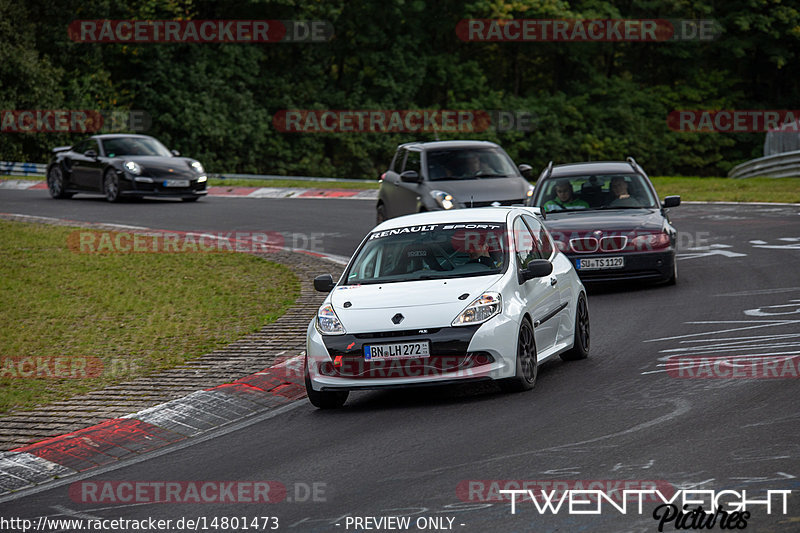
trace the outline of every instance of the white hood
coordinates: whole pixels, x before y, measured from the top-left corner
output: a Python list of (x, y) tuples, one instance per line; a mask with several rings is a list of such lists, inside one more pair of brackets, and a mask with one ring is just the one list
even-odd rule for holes
[[(440, 280), (427, 280), (379, 284), (360, 285), (337, 287), (331, 295), (330, 300), (337, 315), (348, 333), (354, 333), (448, 327), (456, 316), (476, 298), (489, 289), (501, 278), (502, 274)], [(399, 313), (405, 318), (398, 324), (394, 324), (392, 318)], [(469, 294), (465, 298), (459, 299), (463, 294)], [(350, 303), (349, 307), (344, 306), (346, 302)]]

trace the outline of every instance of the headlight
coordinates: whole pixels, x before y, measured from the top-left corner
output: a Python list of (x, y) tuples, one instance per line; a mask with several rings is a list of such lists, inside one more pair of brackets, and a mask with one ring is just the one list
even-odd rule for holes
[(198, 177), (198, 183), (206, 182), (207, 180), (207, 176), (203, 175), (203, 176)]
[(124, 168), (129, 172), (134, 175), (140, 175), (142, 171), (141, 166), (137, 163), (133, 161), (125, 161)]
[(463, 311), (454, 319), (451, 325), (455, 326), (479, 324), (488, 320), (502, 311), (502, 302), (501, 295), (496, 292), (486, 292), (476, 299)]
[(529, 185), (526, 195), (528, 198), (532, 197), (534, 191), (534, 187)]
[(653, 234), (642, 234), (635, 237), (630, 242), (629, 246), (638, 251), (660, 249), (670, 247), (670, 236), (664, 233), (655, 233)]
[(204, 174), (204, 168), (201, 163), (197, 161), (194, 161), (190, 163), (190, 167), (198, 173), (200, 174)]
[(319, 308), (317, 315), (316, 327), (319, 332), (326, 335), (341, 335), (346, 333), (331, 304), (326, 304)]
[(443, 191), (435, 190), (430, 192), (430, 194), (438, 204), (441, 207), (446, 210), (452, 209), (455, 205), (454, 198), (450, 194)]

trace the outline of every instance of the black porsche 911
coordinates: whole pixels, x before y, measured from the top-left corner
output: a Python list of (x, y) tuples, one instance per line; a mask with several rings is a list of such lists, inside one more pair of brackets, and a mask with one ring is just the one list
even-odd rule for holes
[(632, 157), (624, 162), (598, 162), (578, 163), (553, 166), (552, 161), (537, 180), (531, 204), (541, 208), (546, 217), (545, 223), (559, 249), (571, 259), (582, 282), (637, 280), (663, 281), (673, 285), (677, 280), (676, 243), (677, 232), (669, 220), (669, 208), (680, 206), (680, 196), (668, 196), (660, 203), (654, 187), (644, 171)]
[(195, 201), (207, 193), (206, 189), (207, 177), (202, 164), (194, 159), (183, 157), (175, 150), (170, 151), (154, 137), (132, 134), (103, 134), (90, 137), (70, 147), (58, 147), (53, 150), (54, 155), (47, 169), (47, 185), (52, 197), (58, 199), (70, 198), (77, 193), (100, 193), (105, 195), (108, 201), (115, 202), (124, 197), (165, 197), (180, 198), (184, 201)]

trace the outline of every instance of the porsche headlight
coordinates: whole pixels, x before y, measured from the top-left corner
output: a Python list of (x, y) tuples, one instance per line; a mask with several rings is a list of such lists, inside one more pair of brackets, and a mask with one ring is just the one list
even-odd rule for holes
[(438, 190), (430, 191), (430, 194), (436, 201), (439, 206), (446, 210), (452, 209), (455, 205), (455, 201), (452, 195), (443, 191)]
[(326, 304), (319, 308), (317, 315), (316, 327), (319, 332), (325, 335), (341, 335), (345, 333), (344, 328), (334, 310), (331, 304)]
[(199, 174), (204, 174), (204, 168), (202, 164), (198, 161), (192, 161), (189, 166)]
[(485, 292), (475, 300), (454, 319), (451, 325), (456, 326), (479, 324), (488, 320), (501, 312), (502, 308), (502, 302), (501, 295), (496, 292)]
[(124, 161), (124, 168), (130, 173), (134, 175), (140, 175), (142, 171), (141, 166), (137, 163), (133, 161)]

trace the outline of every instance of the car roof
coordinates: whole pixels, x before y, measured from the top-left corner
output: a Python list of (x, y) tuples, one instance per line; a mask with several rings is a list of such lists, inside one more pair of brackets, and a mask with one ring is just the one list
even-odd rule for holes
[(152, 139), (153, 137), (147, 135), (137, 134), (126, 134), (123, 133), (119, 134), (103, 134), (95, 135), (91, 136), (92, 139), (105, 140), (109, 139), (122, 138), (143, 138)]
[(479, 223), (484, 222), (505, 223), (510, 211), (518, 211), (522, 214), (531, 214), (533, 212), (513, 207), (501, 206), (497, 207), (489, 207), (435, 211), (412, 214), (399, 217), (388, 220), (375, 227), (372, 231), (383, 231), (389, 229), (411, 226), (412, 225), (474, 222)]
[(599, 162), (587, 162), (564, 164), (553, 167), (549, 178), (560, 177), (583, 174), (620, 174), (624, 173), (628, 174), (635, 173), (640, 173), (629, 162), (619, 161), (603, 161)]
[(421, 150), (446, 149), (463, 148), (499, 148), (499, 146), (495, 143), (487, 141), (465, 140), (453, 140), (449, 141), (411, 142), (401, 144), (400, 147), (411, 148), (417, 148)]

